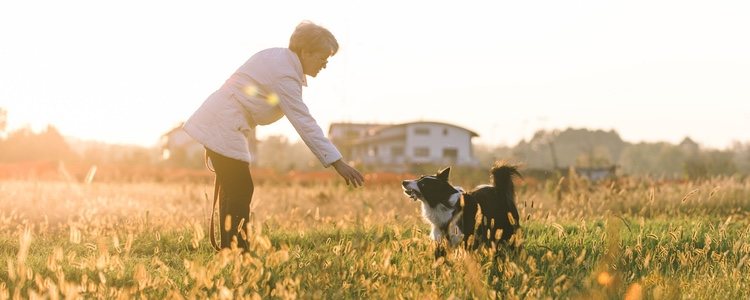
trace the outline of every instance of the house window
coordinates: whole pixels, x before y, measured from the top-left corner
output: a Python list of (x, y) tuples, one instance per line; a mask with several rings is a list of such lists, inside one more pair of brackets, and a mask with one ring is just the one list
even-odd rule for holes
[(378, 148), (374, 146), (372, 147), (370, 147), (368, 152), (369, 156), (377, 156), (378, 154)]
[(430, 153), (429, 148), (425, 147), (419, 147), (414, 149), (414, 155), (417, 157), (428, 157)]
[(443, 128), (443, 135), (446, 136), (448, 135), (448, 129), (447, 128)]
[(394, 146), (391, 148), (391, 152), (392, 156), (403, 156), (404, 154), (404, 148), (400, 146)]
[(360, 134), (358, 131), (354, 130), (347, 130), (345, 133), (345, 138), (350, 139), (358, 138)]
[(430, 132), (429, 128), (419, 127), (414, 129), (416, 130), (414, 131), (416, 135), (429, 135), (430, 133)]
[(444, 158), (451, 161), (456, 161), (458, 157), (458, 150), (455, 148), (446, 148), (444, 149), (443, 150), (443, 158)]

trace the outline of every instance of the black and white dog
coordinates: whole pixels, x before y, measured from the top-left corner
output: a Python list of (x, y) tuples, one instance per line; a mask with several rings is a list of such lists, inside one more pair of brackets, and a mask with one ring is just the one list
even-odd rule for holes
[[(474, 249), (480, 246), (498, 245), (502, 243), (507, 243), (520, 227), (519, 214), (515, 204), (515, 194), (512, 176), (521, 176), (516, 167), (508, 164), (498, 163), (491, 171), (493, 185), (481, 185), (467, 193), (460, 187), (452, 186), (448, 181), (450, 168), (445, 169), (432, 176), (423, 176), (414, 180), (403, 180), (402, 185), (405, 194), (414, 200), (421, 200), (423, 216), (432, 226), (431, 237), (439, 245), (444, 238), (448, 240), (450, 246), (454, 246), (463, 241), (465, 247)], [(443, 256), (445, 250), (439, 246), (435, 253), (436, 257)]]

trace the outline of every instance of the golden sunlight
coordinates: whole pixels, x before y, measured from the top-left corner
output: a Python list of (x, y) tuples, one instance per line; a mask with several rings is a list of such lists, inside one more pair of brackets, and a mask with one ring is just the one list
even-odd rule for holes
[(266, 102), (270, 105), (274, 106), (278, 104), (279, 102), (279, 98), (277, 94), (275, 93), (270, 93), (266, 99)]
[(259, 91), (257, 87), (252, 85), (244, 88), (243, 87), (243, 91), (247, 96), (252, 97), (256, 96), (257, 95)]
[(604, 272), (599, 273), (597, 277), (597, 281), (600, 285), (604, 286), (608, 286), (614, 281), (614, 277), (607, 272), (606, 271), (602, 271)]

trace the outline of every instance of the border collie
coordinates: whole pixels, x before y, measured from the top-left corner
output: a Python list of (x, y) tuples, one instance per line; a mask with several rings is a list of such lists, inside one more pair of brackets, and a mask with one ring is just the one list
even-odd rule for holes
[(503, 163), (498, 163), (491, 170), (493, 185), (480, 185), (470, 192), (466, 192), (460, 187), (453, 186), (448, 182), (450, 167), (446, 168), (431, 176), (423, 176), (414, 180), (403, 180), (402, 185), (404, 193), (415, 201), (420, 199), (422, 206), (422, 213), (425, 220), (431, 224), (432, 228), (430, 237), (439, 244), (435, 252), (436, 258), (445, 255), (445, 251), (440, 245), (445, 238), (451, 247), (463, 242), (466, 248), (476, 249), (480, 246), (497, 246), (501, 243), (514, 245), (516, 241), (510, 241), (512, 237), (520, 227), (519, 214), (515, 204), (514, 186), (512, 180), (513, 176), (521, 176), (516, 167)]

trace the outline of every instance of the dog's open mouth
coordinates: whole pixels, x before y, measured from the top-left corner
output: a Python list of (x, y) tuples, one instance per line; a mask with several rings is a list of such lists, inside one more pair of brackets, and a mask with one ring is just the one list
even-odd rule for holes
[(410, 198), (415, 201), (419, 199), (422, 195), (417, 191), (416, 190), (408, 189), (404, 188), (404, 194), (406, 194)]

